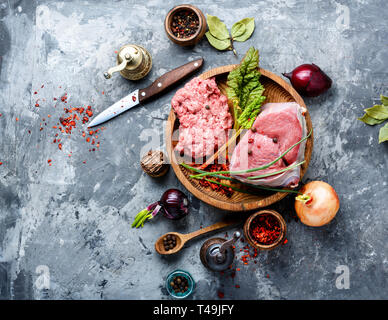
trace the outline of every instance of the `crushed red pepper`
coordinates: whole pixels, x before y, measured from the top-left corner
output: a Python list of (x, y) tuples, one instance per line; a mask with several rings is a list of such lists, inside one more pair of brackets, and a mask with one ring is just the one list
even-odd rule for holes
[(281, 229), (280, 224), (277, 218), (270, 214), (264, 214), (256, 217), (252, 222), (250, 228), (250, 233), (253, 239), (258, 242), (262, 244), (268, 245), (274, 243), (279, 237), (281, 233)]
[[(231, 188), (216, 184), (206, 180), (201, 179), (203, 180), (199, 180), (200, 185), (205, 187), (209, 187), (213, 190), (222, 194), (226, 195), (227, 197), (231, 197), (234, 192), (235, 191)], [(210, 164), (210, 165), (201, 170), (210, 172), (223, 171), (228, 171), (230, 167), (226, 164)], [(212, 180), (220, 182), (222, 181), (222, 179), (215, 177), (211, 177)], [(192, 164), (192, 166), (197, 167), (201, 167), (201, 165)], [(226, 177), (231, 176), (226, 174), (225, 174)]]

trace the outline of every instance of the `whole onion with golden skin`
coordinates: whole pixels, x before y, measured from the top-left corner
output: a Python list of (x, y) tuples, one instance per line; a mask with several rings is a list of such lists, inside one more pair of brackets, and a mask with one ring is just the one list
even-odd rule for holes
[(336, 215), (340, 206), (340, 202), (337, 194), (333, 187), (331, 187), (328, 183), (321, 181), (312, 181), (303, 186), (300, 191), (302, 195), (296, 197), (295, 208), (297, 214), (302, 223), (309, 226), (318, 227), (328, 224)]

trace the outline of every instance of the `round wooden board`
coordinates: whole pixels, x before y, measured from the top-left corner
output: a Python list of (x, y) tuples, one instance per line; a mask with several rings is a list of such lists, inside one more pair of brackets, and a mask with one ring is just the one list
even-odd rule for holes
[[(266, 207), (286, 197), (288, 193), (260, 191), (254, 189), (257, 195), (242, 193), (235, 191), (231, 197), (227, 196), (215, 191), (210, 188), (201, 186), (197, 180), (187, 178), (192, 172), (180, 166), (177, 162), (174, 147), (176, 143), (172, 139), (174, 130), (178, 128), (178, 120), (173, 110), (171, 108), (166, 129), (166, 146), (171, 165), (177, 177), (184, 186), (196, 197), (212, 206), (225, 210), (232, 211), (246, 211)], [(265, 102), (296, 102), (301, 106), (307, 108), (302, 98), (291, 85), (278, 76), (266, 70), (260, 68), (261, 76), (260, 81), (265, 88), (264, 96), (267, 98)], [(229, 72), (234, 69), (238, 65), (228, 65), (209, 70), (199, 76), (204, 80), (215, 76), (219, 88), (222, 93), (226, 95), (226, 79)], [(308, 167), (313, 149), (313, 133), (306, 143), (305, 154), (305, 162), (301, 167), (301, 180)], [(308, 110), (305, 115), (308, 133), (312, 128), (312, 123)]]

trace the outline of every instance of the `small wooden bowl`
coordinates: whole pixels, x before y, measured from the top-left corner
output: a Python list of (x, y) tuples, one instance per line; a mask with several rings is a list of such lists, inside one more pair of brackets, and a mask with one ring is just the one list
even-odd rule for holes
[[(287, 229), (285, 220), (284, 219), (279, 213), (273, 210), (262, 210), (260, 211), (255, 213), (250, 216), (246, 221), (243, 229), (244, 235), (246, 239), (250, 245), (257, 249), (264, 250), (271, 250), (275, 248), (280, 245), (284, 241), (286, 234)], [(262, 244), (253, 239), (250, 234), (250, 227), (252, 222), (256, 217), (260, 215), (265, 215), (263, 214), (268, 214), (272, 215), (279, 221), (281, 230), (281, 233), (278, 239), (273, 243), (269, 245)]]
[[(196, 7), (192, 5), (187, 4), (183, 4), (175, 7), (170, 10), (166, 16), (164, 24), (165, 30), (169, 39), (175, 43), (182, 46), (190, 46), (194, 45), (200, 41), (203, 37), (205, 33), (207, 28), (207, 24), (206, 19), (204, 15), (201, 10)], [(189, 11), (194, 12), (197, 16), (199, 20), (199, 26), (197, 30), (191, 37), (185, 38), (179, 38), (175, 36), (171, 30), (172, 19), (175, 14), (180, 11)]]

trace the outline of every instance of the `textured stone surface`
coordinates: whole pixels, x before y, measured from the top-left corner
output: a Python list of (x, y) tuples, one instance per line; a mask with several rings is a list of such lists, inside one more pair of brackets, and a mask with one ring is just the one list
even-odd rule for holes
[[(158, 217), (141, 230), (131, 230), (130, 225), (134, 215), (148, 204), (158, 199), (165, 189), (175, 187), (184, 190), (171, 170), (166, 177), (156, 180), (145, 175), (140, 168), (140, 152), (154, 131), (162, 142), (172, 91), (150, 104), (133, 110), (107, 124), (101, 136), (101, 149), (90, 153), (85, 141), (78, 136), (65, 140), (63, 152), (51, 143), (54, 131), (50, 128), (62, 114), (63, 103), (54, 108), (53, 98), (68, 93), (68, 102), (73, 106), (91, 104), (99, 112), (135, 88), (145, 86), (168, 70), (201, 56), (205, 58), (204, 70), (238, 61), (231, 52), (217, 52), (204, 40), (194, 48), (180, 48), (168, 40), (162, 27), (165, 14), (178, 1), (74, 1), (0, 0), (0, 101), (0, 175), (0, 299), (123, 299), (168, 299), (163, 280), (168, 272), (178, 268), (188, 270), (198, 282), (194, 298), (218, 299), (217, 291), (223, 291), (226, 298), (255, 299), (357, 299), (387, 298), (387, 273), (388, 143), (378, 145), (378, 127), (369, 127), (357, 120), (365, 108), (377, 102), (380, 93), (388, 94), (387, 71), (388, 56), (386, 44), (388, 29), (385, 18), (388, 14), (385, 0), (326, 1), (277, 0), (273, 1), (198, 1), (194, 3), (205, 12), (221, 17), (229, 27), (237, 20), (249, 16), (255, 17), (256, 29), (250, 41), (235, 44), (240, 57), (252, 44), (260, 49), (261, 66), (278, 74), (290, 70), (302, 63), (315, 62), (332, 77), (334, 86), (327, 94), (315, 99), (305, 99), (311, 113), (315, 132), (314, 153), (305, 181), (323, 179), (335, 187), (341, 200), (341, 208), (335, 220), (328, 226), (316, 229), (306, 227), (293, 218), (292, 197), (287, 198), (273, 207), (281, 212), (288, 222), (288, 243), (275, 251), (259, 253), (256, 264), (244, 265), (238, 260), (234, 266), (241, 269), (235, 276), (214, 274), (204, 269), (199, 259), (199, 250), (204, 238), (194, 241), (178, 255), (165, 259), (154, 253), (154, 242), (159, 235), (170, 230), (189, 232), (220, 220), (225, 214), (192, 197), (192, 213), (178, 224)], [(137, 83), (127, 81), (117, 75), (107, 82), (101, 74), (115, 62), (115, 50), (125, 43), (141, 44), (149, 50), (155, 62), (149, 76)], [(344, 264), (350, 268), (350, 290), (336, 289), (336, 267)], [(40, 274), (46, 265), (50, 273), (50, 288), (42, 289)], [(341, 16), (349, 9), (349, 26), (341, 26)], [(49, 124), (43, 131), (38, 131), (44, 117)], [(40, 99), (40, 108), (34, 107), (36, 98)], [(47, 159), (52, 159), (54, 165), (48, 166)]]

